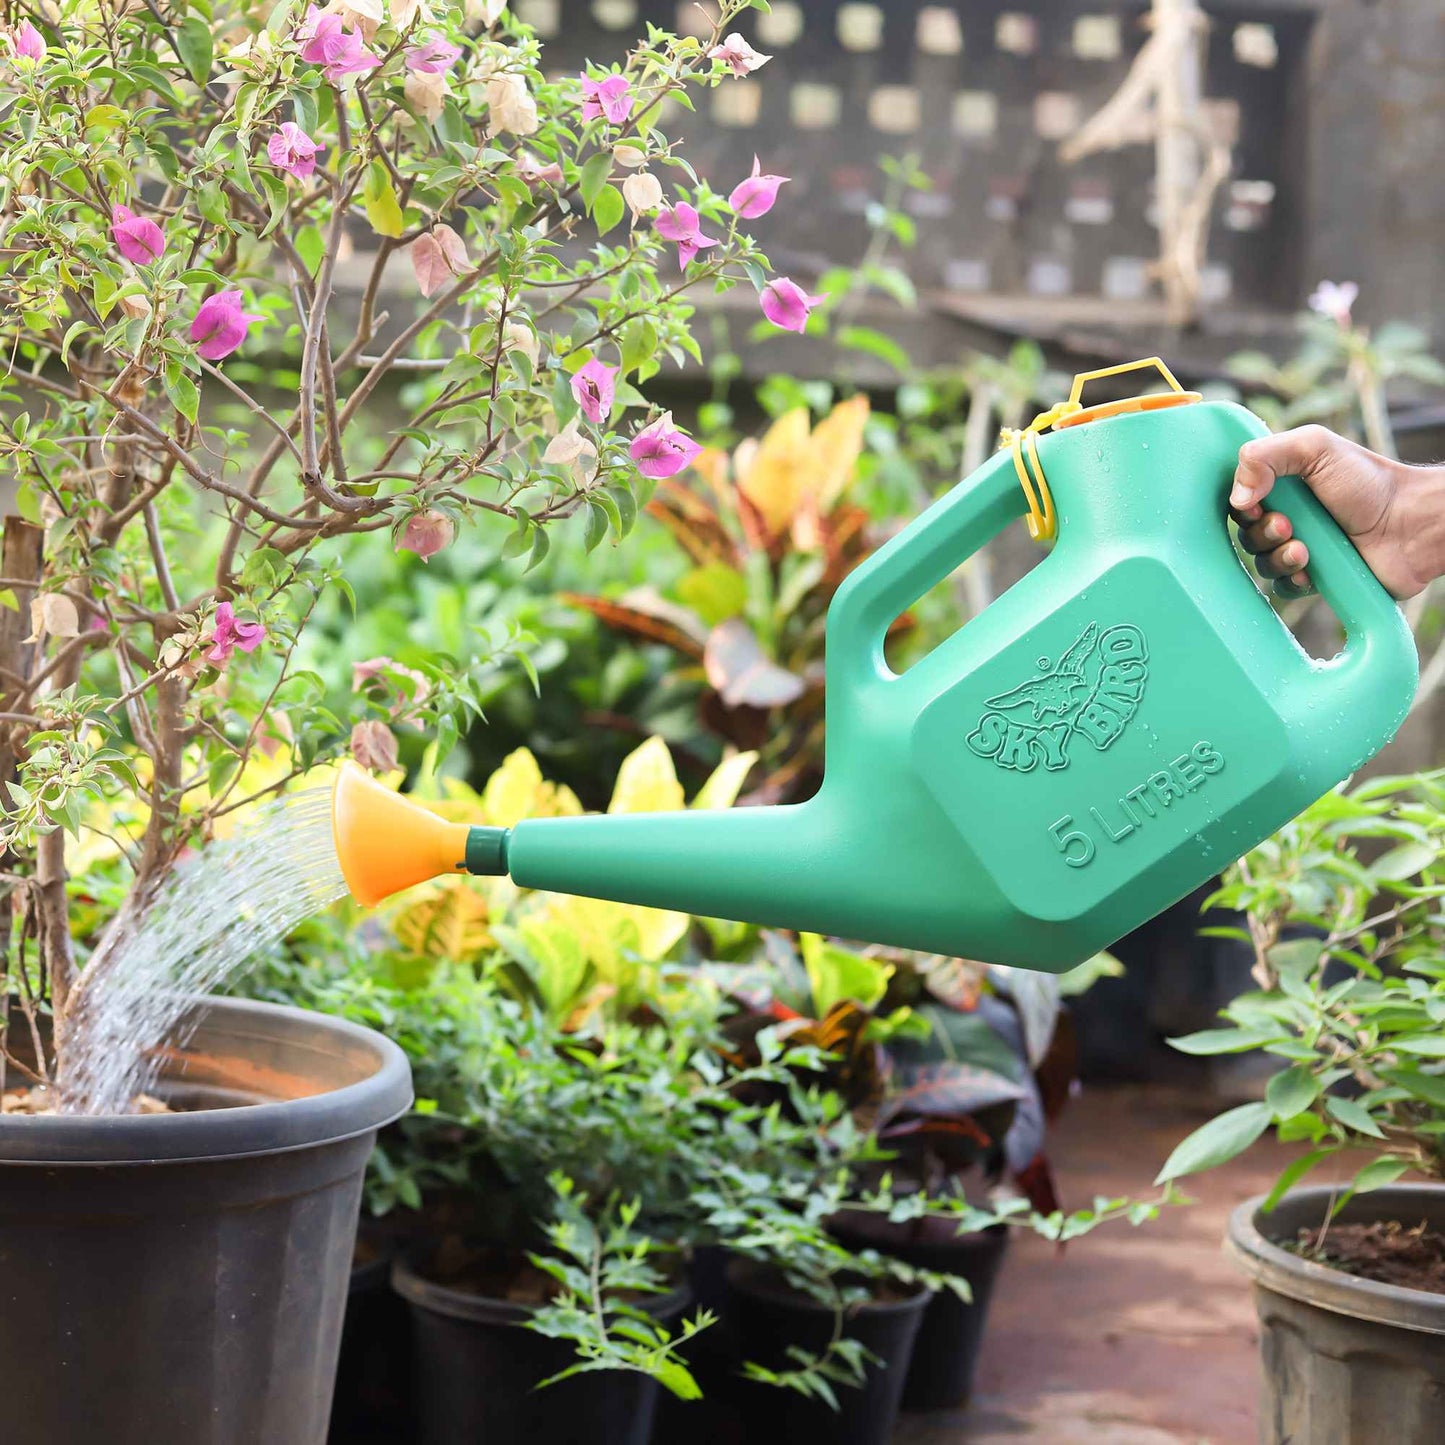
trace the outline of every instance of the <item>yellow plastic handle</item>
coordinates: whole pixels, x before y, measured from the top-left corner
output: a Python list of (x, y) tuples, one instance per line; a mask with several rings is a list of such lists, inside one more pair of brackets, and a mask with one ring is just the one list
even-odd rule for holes
[(1131, 362), (1077, 374), (1074, 379), (1069, 399), (1070, 410), (1082, 407), (1082, 393), (1085, 386), (1090, 382), (1114, 377), (1152, 368), (1156, 368), (1175, 394), (1192, 397), (1198, 394), (1186, 392), (1162, 358), (1155, 356)]
[[(1156, 356), (1132, 362), (1082, 373), (1075, 377), (1070, 397), (1060, 408), (1062, 414), (1055, 422), (1055, 427), (1066, 428), (1131, 412), (1150, 411), (1201, 401), (1203, 396), (1197, 392), (1186, 391), (1163, 360)], [(1171, 389), (1164, 393), (1146, 393), (1084, 407), (1081, 400), (1084, 387), (1090, 382), (1155, 368)]]

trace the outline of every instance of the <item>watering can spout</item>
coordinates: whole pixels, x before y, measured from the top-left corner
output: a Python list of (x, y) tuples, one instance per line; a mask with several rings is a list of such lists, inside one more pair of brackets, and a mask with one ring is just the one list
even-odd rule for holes
[(333, 839), (344, 879), (355, 900), (369, 907), (408, 887), (448, 873), (479, 872), (506, 873), (503, 845), (507, 831), (450, 822), (381, 784), (353, 762), (342, 766), (333, 789), (332, 810)]
[(520, 886), (646, 905), (709, 916), (746, 918), (760, 923), (809, 928), (825, 921), (796, 915), (811, 912), (802, 879), (825, 843), (809, 806), (578, 817), (526, 820), (509, 829), (450, 822), (378, 782), (354, 763), (339, 772), (333, 795), (332, 821), (336, 851), (347, 886), (358, 902), (370, 906), (414, 884), (450, 873), (511, 876)]

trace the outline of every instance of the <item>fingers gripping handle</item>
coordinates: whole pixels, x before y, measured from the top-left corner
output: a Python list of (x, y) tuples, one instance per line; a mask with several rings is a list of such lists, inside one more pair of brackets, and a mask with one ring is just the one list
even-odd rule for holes
[(901, 614), (1025, 511), (1025, 501), (1016, 477), (1010, 452), (999, 452), (937, 502), (851, 574), (839, 590), (829, 610), (827, 644), (829, 683), (889, 679), (893, 676), (884, 658), (884, 638), (889, 628)]
[(1335, 695), (1343, 703), (1351, 696), (1363, 702), (1365, 689), (1388, 687), (1400, 695), (1402, 713), (1412, 698), (1418, 670), (1417, 653), (1411, 633), (1398, 605), (1377, 579), (1359, 552), (1306, 483), (1294, 475), (1279, 478), (1268, 500), (1268, 509), (1282, 511), (1309, 552), (1308, 572), (1312, 582), (1342, 622), (1346, 638), (1343, 652), (1328, 662), (1312, 662), (1310, 686)]

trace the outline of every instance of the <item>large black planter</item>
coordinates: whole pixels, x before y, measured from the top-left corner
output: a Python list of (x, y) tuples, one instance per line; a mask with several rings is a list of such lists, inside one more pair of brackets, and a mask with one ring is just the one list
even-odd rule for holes
[[(880, 1363), (869, 1364), (864, 1385), (837, 1387), (840, 1410), (793, 1390), (748, 1382), (738, 1388), (743, 1440), (750, 1442), (804, 1442), (808, 1445), (886, 1445), (894, 1428), (916, 1337), (930, 1296), (921, 1288), (904, 1299), (866, 1303), (852, 1311), (844, 1323), (844, 1336), (861, 1341)], [(778, 1277), (745, 1260), (734, 1260), (727, 1272), (743, 1356), (775, 1371), (797, 1367), (790, 1346), (821, 1354), (834, 1336), (835, 1312), (786, 1286)]]
[[(1260, 1443), (1266, 1445), (1438, 1445), (1445, 1436), (1445, 1295), (1379, 1283), (1301, 1258), (1274, 1241), (1296, 1239), (1302, 1227), (1317, 1230), (1332, 1204), (1331, 1190), (1322, 1186), (1292, 1191), (1268, 1216), (1260, 1212), (1260, 1198), (1244, 1203), (1232, 1214), (1228, 1229), (1229, 1252), (1253, 1280), (1261, 1330)], [(1340, 1223), (1394, 1222), (1411, 1228), (1423, 1222), (1433, 1231), (1445, 1233), (1445, 1185), (1395, 1185), (1354, 1197), (1340, 1214)]]
[(402, 1052), (381, 1036), (341, 1021), (266, 1004), (230, 1000), (206, 1002), (189, 1044), (171, 1053), (160, 1092), (191, 1112), (105, 1118), (0, 1116), (0, 1386), (6, 1445), (318, 1445), (325, 1437), (364, 1168), (377, 1128), (405, 1111), (411, 1101), (410, 1073)]
[[(392, 1285), (411, 1308), (414, 1349), (414, 1382), (420, 1445), (544, 1445), (577, 1439), (592, 1445), (648, 1445), (659, 1388), (655, 1381), (631, 1371), (594, 1371), (539, 1389), (538, 1384), (577, 1362), (572, 1346), (525, 1328), (532, 1311), (527, 1305), (481, 1296), (432, 1281), (404, 1259), (393, 1264)], [(665, 1323), (676, 1322), (688, 1305), (688, 1293), (684, 1289), (649, 1303), (648, 1309)]]
[(950, 1409), (964, 1405), (971, 1394), (995, 1283), (1007, 1250), (1009, 1234), (1006, 1225), (959, 1235), (947, 1220), (925, 1218), (899, 1226), (878, 1217), (852, 1212), (840, 1217), (833, 1225), (834, 1232), (853, 1249), (871, 1248), (921, 1269), (963, 1277), (969, 1283), (972, 1299), (966, 1303), (950, 1290), (937, 1293), (929, 1301), (914, 1346), (902, 1400), (903, 1410)]

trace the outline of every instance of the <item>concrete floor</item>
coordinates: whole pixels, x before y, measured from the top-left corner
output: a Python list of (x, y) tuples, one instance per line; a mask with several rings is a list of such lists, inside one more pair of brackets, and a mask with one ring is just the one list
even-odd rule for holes
[[(1121, 1223), (1071, 1243), (1062, 1254), (1040, 1239), (1016, 1237), (995, 1294), (974, 1400), (964, 1411), (906, 1417), (893, 1439), (897, 1445), (1246, 1445), (1256, 1438), (1255, 1409), (1257, 1332), (1248, 1284), (1225, 1259), (1221, 1247), (1226, 1218), (1235, 1203), (1269, 1188), (1287, 1152), (1263, 1141), (1242, 1160), (1188, 1182), (1194, 1202), (1136, 1230)], [(1092, 1089), (1074, 1101), (1058, 1128), (1050, 1148), (1066, 1206), (1077, 1207), (1097, 1195), (1149, 1197), (1154, 1175), (1177, 1142), (1223, 1107), (1216, 1097), (1161, 1088)]]

